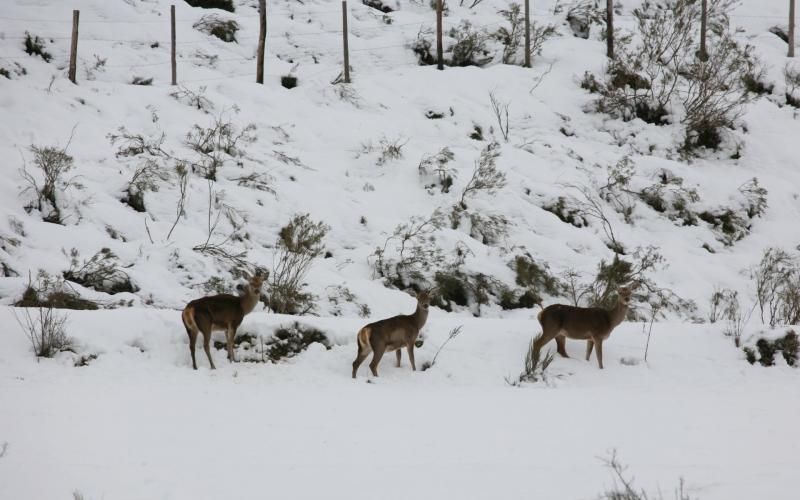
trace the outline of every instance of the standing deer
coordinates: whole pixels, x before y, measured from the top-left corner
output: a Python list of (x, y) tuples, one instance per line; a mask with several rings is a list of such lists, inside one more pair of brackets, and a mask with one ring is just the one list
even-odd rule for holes
[(190, 340), (190, 351), (192, 359), (193, 368), (197, 370), (195, 355), (196, 340), (199, 332), (203, 332), (203, 347), (210, 363), (211, 369), (216, 369), (210, 351), (210, 343), (212, 331), (221, 330), (226, 332), (227, 357), (230, 362), (235, 362), (233, 347), (235, 334), (245, 315), (251, 312), (259, 301), (264, 277), (260, 276), (255, 276), (250, 278), (241, 295), (220, 294), (201, 298), (190, 302), (184, 309), (182, 313), (182, 319)]
[(356, 374), (360, 365), (369, 354), (373, 351), (373, 357), (369, 365), (373, 375), (378, 377), (377, 368), (385, 351), (396, 351), (397, 367), (401, 365), (401, 348), (406, 347), (412, 370), (416, 371), (414, 353), (414, 344), (427, 319), (430, 302), (431, 290), (416, 293), (417, 305), (415, 312), (410, 315), (400, 315), (368, 324), (359, 331), (357, 335), (358, 352), (357, 357), (353, 363), (352, 378), (356, 378)]
[(610, 335), (613, 329), (625, 319), (629, 306), (632, 291), (631, 287), (621, 287), (618, 292), (617, 303), (609, 309), (596, 307), (586, 308), (560, 304), (549, 305), (539, 313), (538, 318), (542, 328), (542, 333), (534, 342), (533, 350), (534, 358), (538, 359), (541, 348), (555, 337), (557, 344), (557, 351), (563, 357), (568, 358), (565, 347), (566, 339), (587, 340), (586, 360), (589, 360), (593, 347), (596, 347), (596, 355), (600, 369), (603, 369), (602, 350), (602, 344)]

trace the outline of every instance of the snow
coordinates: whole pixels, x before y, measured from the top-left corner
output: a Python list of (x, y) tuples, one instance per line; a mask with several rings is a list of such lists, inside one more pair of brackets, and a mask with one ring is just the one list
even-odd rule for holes
[[(612, 482), (600, 459), (616, 448), (641, 487), (669, 495), (681, 476), (700, 499), (797, 499), (798, 372), (781, 361), (769, 368), (749, 365), (719, 324), (692, 324), (673, 314), (655, 324), (646, 363), (642, 324), (621, 324), (605, 345), (606, 370), (583, 360), (583, 343), (567, 342), (571, 360), (556, 358), (549, 382), (510, 387), (505, 379), (518, 377), (529, 340), (538, 332), (537, 309), (508, 311), (490, 305), (475, 319), (470, 310), (432, 311), (417, 364), (431, 360), (452, 327), (464, 325), (464, 332), (448, 344), (431, 370), (416, 372), (386, 356), (375, 380), (364, 363), (355, 382), (349, 378), (357, 330), (370, 320), (413, 311), (414, 299), (376, 280), (367, 260), (399, 224), (457, 202), (485, 142), (469, 139), (474, 124), (502, 145), (498, 163), (509, 181), (497, 194), (476, 196), (469, 207), (505, 215), (511, 222), (506, 242), (491, 247), (447, 227), (436, 236), (447, 250), (461, 242), (472, 252), (464, 266), (514, 284), (508, 262), (522, 246), (556, 274), (571, 269), (592, 276), (600, 261), (613, 258), (598, 224), (573, 228), (539, 207), (567, 193), (566, 185), (605, 180), (606, 168), (628, 153), (637, 165), (635, 185), (650, 185), (658, 172), (667, 168), (700, 193), (699, 211), (739, 203), (737, 188), (755, 176), (769, 193), (767, 213), (754, 220), (750, 235), (727, 247), (706, 224), (683, 228), (640, 203), (630, 225), (610, 210), (615, 230), (627, 248), (656, 245), (669, 265), (652, 275), (656, 283), (696, 302), (703, 318), (714, 286), (735, 289), (747, 302), (754, 298), (748, 270), (771, 245), (794, 251), (800, 244), (800, 161), (797, 154), (798, 111), (764, 96), (749, 105), (732, 139), (741, 145), (741, 157), (712, 152), (688, 163), (676, 153), (680, 129), (614, 120), (585, 110), (593, 98), (578, 86), (585, 71), (600, 72), (606, 59), (595, 25), (589, 41), (573, 37), (552, 0), (533, 1), (534, 20), (556, 24), (560, 35), (546, 42), (532, 69), (496, 64), (483, 68), (421, 68), (407, 45), (435, 19), (427, 3), (400, 2), (389, 26), (376, 11), (353, 1), (349, 7), (353, 101), (341, 99), (331, 82), (341, 72), (340, 2), (270, 2), (265, 85), (255, 85), (256, 1), (238, 0), (235, 14), (219, 13), (240, 23), (239, 44), (226, 44), (190, 28), (206, 12), (177, 1), (179, 82), (215, 103), (209, 115), (169, 96), (169, 1), (7, 0), (0, 16), (0, 66), (11, 71), (20, 63), (28, 73), (0, 79), (0, 259), (19, 275), (0, 280), (0, 448), (0, 498), (58, 498), (79, 490), (86, 499), (291, 498), (597, 498)], [(271, 268), (278, 231), (295, 213), (306, 213), (332, 227), (324, 243), (332, 257), (315, 261), (307, 277), (307, 291), (318, 295), (316, 316), (296, 318), (256, 310), (239, 330), (269, 337), (276, 327), (296, 321), (323, 329), (335, 344), (329, 351), (316, 344), (297, 357), (277, 364), (226, 363), (222, 349), (213, 353), (219, 369), (212, 373), (200, 351), (194, 373), (178, 309), (204, 293), (201, 284), (215, 277), (231, 281), (224, 265), (191, 249), (207, 239), (208, 182), (190, 175), (186, 213), (169, 239), (179, 191), (174, 178), (145, 195), (147, 215), (119, 202), (139, 160), (119, 157), (106, 136), (121, 127), (150, 136), (166, 135), (165, 148), (177, 156), (191, 155), (183, 141), (188, 130), (223, 115), (240, 127), (254, 123), (257, 137), (240, 160), (223, 166), (214, 189), (221, 199), (246, 214), (248, 239), (230, 244), (258, 265)], [(39, 268), (57, 276), (69, 267), (69, 250), (76, 247), (84, 260), (105, 246), (113, 250), (140, 291), (112, 296), (77, 287), (84, 296), (107, 303), (132, 300), (134, 307), (67, 313), (78, 353), (99, 355), (86, 367), (74, 367), (71, 353), (37, 363), (10, 307)], [(83, 188), (61, 192), (66, 224), (43, 223), (40, 213), (22, 208), (32, 199), (18, 170), (32, 167), (31, 145), (67, 145)], [(744, 0), (731, 14), (739, 38), (754, 45), (781, 96), (786, 44), (766, 30), (785, 21), (785, 0)], [(450, 193), (427, 193), (417, 168), (420, 159), (447, 146), (455, 153), (456, 182)], [(499, 25), (502, 0), (486, 0), (471, 11), (452, 2), (445, 29), (464, 19), (491, 27)], [(81, 9), (78, 86), (65, 79), (72, 9)], [(377, 153), (359, 154), (363, 143), (403, 139), (403, 158), (376, 165)], [(347, 286), (372, 312), (367, 320), (349, 303), (336, 312), (327, 299), (336, 285)], [(503, 142), (489, 103), (489, 91), (510, 104), (510, 138)], [(25, 32), (44, 37), (55, 60), (49, 64), (22, 51)], [(275, 194), (239, 186), (234, 178), (254, 171), (270, 175)], [(745, 330), (746, 345), (764, 332), (755, 315)], [(299, 87), (283, 89), (280, 75), (297, 75)], [(133, 76), (155, 79), (151, 86), (129, 85)], [(616, 24), (630, 29), (633, 19), (623, 14)], [(301, 166), (280, 161), (280, 154), (298, 158)], [(425, 119), (428, 110), (445, 113), (443, 119)], [(617, 2), (626, 14), (639, 2)], [(226, 222), (212, 241), (225, 239)]]

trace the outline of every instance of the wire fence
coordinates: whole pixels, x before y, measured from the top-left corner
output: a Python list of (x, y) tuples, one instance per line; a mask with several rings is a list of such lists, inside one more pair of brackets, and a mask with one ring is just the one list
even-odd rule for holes
[[(268, 47), (279, 60), (292, 61), (307, 57), (317, 58), (343, 56), (342, 51), (329, 44), (325, 46), (315, 46), (306, 42), (302, 47), (295, 40), (321, 39), (334, 36), (341, 37), (345, 32), (341, 28), (296, 32), (284, 30), (279, 33), (268, 33), (265, 38)], [(199, 38), (190, 40), (175, 40), (175, 47), (191, 50), (194, 46), (209, 46), (228, 55), (210, 54), (191, 54), (181, 53), (174, 62), (215, 69), (218, 63), (251, 64), (256, 63), (256, 55), (243, 55), (241, 50), (247, 50), (247, 45), (240, 43), (259, 39), (258, 35), (237, 36), (235, 40), (241, 44), (232, 49), (230, 44), (193, 30), (191, 35)], [(431, 29), (436, 19), (403, 23), (388, 23), (376, 16), (370, 7), (358, 6), (381, 24), (377, 26), (353, 27), (347, 31), (362, 43), (371, 35), (398, 31), (403, 34), (414, 35), (427, 28)], [(168, 49), (173, 40), (156, 36), (142, 36), (138, 39), (108, 37), (97, 33), (95, 29), (90, 29), (88, 34), (82, 29), (79, 41), (82, 48), (87, 44), (93, 48), (97, 44), (127, 45), (136, 48), (148, 46), (154, 49)], [(98, 55), (94, 61), (81, 56), (75, 56), (86, 68), (105, 69), (130, 69), (170, 66), (173, 62), (171, 58), (152, 62), (152, 55), (148, 55), (146, 61), (107, 65)], [(97, 26), (142, 25), (163, 26), (169, 34), (170, 16), (165, 15), (155, 19), (107, 19), (93, 18), (80, 20), (81, 25)], [(0, 22), (64, 26), (64, 32), (74, 22), (66, 16), (62, 19), (49, 19), (0, 16)], [(324, 19), (326, 15), (342, 15), (342, 10), (325, 10), (269, 11), (270, 15), (282, 15), (294, 19), (307, 17), (316, 20)], [(409, 47), (409, 43), (393, 44), (350, 48), (349, 53), (393, 51)], [(566, 21), (566, 13), (531, 9), (534, 20)], [(181, 79), (182, 83), (254, 77), (254, 71), (206, 78)], [(733, 14), (728, 16), (732, 19), (764, 19), (787, 22), (788, 16)], [(32, 35), (53, 42), (69, 42), (71, 37), (62, 32), (55, 36), (38, 33)], [(26, 30), (24, 35), (0, 36), (0, 40), (26, 41), (29, 36)], [(174, 19), (177, 26), (194, 26), (199, 19)], [(27, 60), (30, 56), (12, 56), (0, 55), (1, 60), (12, 61)], [(259, 14), (238, 14), (230, 19), (259, 19)], [(274, 43), (277, 39), (289, 42), (290, 48), (274, 49)], [(500, 21), (476, 26), (485, 29), (499, 25), (506, 21)], [(327, 68), (303, 77), (310, 78), (333, 70)], [(615, 14), (614, 17), (626, 19), (635, 18), (634, 14)], [(754, 36), (737, 33), (737, 38), (750, 38)], [(393, 66), (418, 66), (414, 64), (394, 63)], [(332, 21), (342, 22), (340, 16)], [(410, 27), (417, 33), (410, 33)], [(267, 72), (271, 76), (281, 76)]]

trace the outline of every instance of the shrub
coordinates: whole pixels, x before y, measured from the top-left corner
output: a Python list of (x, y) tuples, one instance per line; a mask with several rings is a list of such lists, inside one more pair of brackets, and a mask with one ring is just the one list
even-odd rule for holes
[(362, 3), (367, 6), (377, 10), (384, 13), (389, 13), (395, 11), (392, 7), (388, 5), (382, 0), (362, 0)]
[(390, 161), (401, 159), (403, 156), (403, 148), (409, 140), (402, 137), (398, 137), (394, 139), (390, 139), (384, 136), (379, 141), (378, 145), (374, 145), (370, 140), (361, 144), (361, 148), (356, 157), (374, 152), (378, 152), (378, 156), (376, 160), (376, 165), (380, 166), (385, 164)]
[(346, 287), (341, 285), (332, 286), (332, 292), (328, 294), (328, 299), (332, 307), (330, 312), (332, 316), (343, 316), (342, 303), (348, 303), (353, 304), (356, 308), (360, 317), (365, 318), (370, 316), (371, 310), (367, 304), (358, 301), (358, 297)]
[(284, 88), (291, 89), (296, 87), (298, 80), (296, 76), (288, 74), (290, 75), (285, 75), (281, 76), (281, 84)]
[(153, 81), (153, 78), (148, 78), (136, 76), (135, 75), (132, 79), (131, 84), (134, 85), (148, 86), (152, 85)]
[(414, 41), (408, 46), (415, 54), (417, 56), (418, 64), (423, 66), (436, 64), (436, 58), (432, 52), (433, 44), (432, 40), (433, 30), (429, 28), (420, 28)]
[(327, 349), (331, 349), (331, 344), (324, 332), (315, 328), (302, 325), (295, 321), (291, 326), (282, 326), (275, 331), (273, 338), (266, 342), (266, 355), (271, 361), (275, 362), (285, 359), (291, 358), (306, 350), (309, 345), (316, 342), (322, 344)]
[(40, 56), (45, 62), (49, 63), (52, 59), (52, 55), (46, 51), (45, 45), (45, 41), (38, 36), (33, 36), (28, 32), (26, 30), (24, 44), (24, 49), (27, 54)]
[(73, 157), (66, 153), (66, 148), (61, 149), (48, 146), (42, 147), (33, 145), (29, 148), (33, 153), (35, 166), (39, 169), (42, 179), (40, 184), (36, 177), (23, 166), (21, 173), (24, 179), (29, 185), (24, 191), (32, 190), (36, 196), (36, 202), (26, 207), (27, 212), (34, 208), (39, 210), (45, 222), (62, 223), (61, 207), (59, 201), (60, 195), (69, 189), (82, 186), (73, 179), (66, 179), (66, 173), (73, 169), (74, 163)]
[[(451, 186), (453, 185), (454, 179), (457, 174), (457, 170), (450, 168), (449, 164), (454, 158), (454, 154), (449, 147), (444, 147), (438, 153), (423, 157), (420, 161), (418, 168), (420, 175), (430, 175), (435, 174), (438, 182), (441, 193), (448, 193)], [(435, 184), (425, 185), (429, 192), (435, 187)]]
[(775, 362), (775, 357), (776, 353), (780, 352), (789, 366), (793, 367), (797, 365), (800, 354), (800, 343), (798, 336), (794, 330), (788, 330), (784, 336), (771, 340), (762, 337), (755, 342), (755, 349), (751, 347), (744, 347), (743, 349), (747, 361), (751, 364), (758, 362), (763, 366), (773, 366)]
[(786, 90), (785, 93), (786, 103), (796, 108), (800, 108), (800, 68), (790, 66), (788, 63), (784, 68), (784, 78)]
[(54, 278), (44, 271), (39, 270), (35, 282), (31, 277), (20, 299), (13, 304), (16, 307), (29, 307), (84, 310), (98, 310), (98, 303), (82, 298), (61, 278)]
[(549, 350), (542, 357), (540, 352), (535, 352), (534, 344), (542, 337), (541, 332), (538, 336), (531, 340), (524, 359), (524, 368), (522, 372), (516, 380), (506, 379), (507, 383), (514, 386), (518, 386), (525, 382), (529, 382), (548, 381), (548, 370), (554, 359), (555, 353)]
[(303, 292), (304, 283), (302, 282), (312, 262), (324, 252), (323, 240), (329, 229), (324, 223), (312, 221), (309, 214), (294, 216), (287, 225), (281, 229), (276, 245), (277, 254), (273, 266), (272, 276), (268, 283), (269, 301), (269, 307), (273, 312), (287, 314), (305, 314), (313, 309), (313, 295)]
[(447, 66), (463, 67), (470, 66), (483, 66), (489, 63), (493, 58), (486, 45), (489, 36), (484, 28), (476, 28), (467, 20), (462, 20), (460, 24), (450, 29), (448, 35), (454, 42), (445, 49), (445, 51), (449, 57), (445, 57)]
[[(491, 35), (503, 45), (502, 63), (506, 64), (523, 65), (525, 60), (524, 31), (524, 17), (519, 3), (512, 2), (504, 9), (498, 11), (501, 17), (508, 22), (508, 26), (503, 26)], [(542, 26), (532, 21), (530, 28), (530, 56), (541, 54), (544, 42), (556, 33), (556, 28), (552, 25)]]
[(374, 274), (382, 278), (390, 285), (402, 290), (409, 288), (413, 284), (419, 284), (424, 282), (428, 273), (444, 266), (445, 258), (443, 251), (436, 243), (434, 233), (445, 225), (445, 217), (438, 209), (428, 217), (412, 217), (408, 223), (399, 224), (381, 247), (376, 248), (370, 259)]
[(535, 261), (531, 255), (527, 252), (521, 255), (517, 255), (511, 265), (516, 274), (515, 283), (519, 286), (532, 291), (538, 294), (545, 293), (551, 296), (559, 296), (563, 294), (564, 290), (564, 284), (557, 278), (551, 274), (546, 264), (541, 264)]
[(506, 186), (506, 175), (496, 166), (496, 161), (500, 154), (500, 148), (498, 143), (494, 142), (488, 145), (482, 150), (478, 159), (475, 163), (475, 167), (472, 175), (462, 191), (458, 205), (462, 210), (467, 208), (467, 199), (475, 197), (480, 191), (492, 196), (498, 190)]
[(589, 38), (592, 24), (604, 25), (604, 13), (599, 7), (596, 0), (580, 0), (572, 5), (567, 11), (566, 20), (575, 37), (585, 39)]
[(214, 109), (214, 103), (204, 96), (207, 87), (202, 86), (196, 91), (190, 89), (184, 86), (180, 86), (177, 90), (173, 91), (169, 95), (177, 100), (206, 113), (208, 113)]
[(759, 264), (751, 270), (751, 275), (756, 287), (756, 294), (762, 323), (768, 322), (771, 327), (781, 324), (795, 325), (800, 323), (800, 265), (797, 257), (777, 247), (771, 247), (765, 251)]
[(239, 24), (234, 20), (228, 19), (224, 19), (214, 14), (202, 16), (193, 26), (197, 30), (208, 35), (213, 36), (225, 42), (237, 42), (236, 38), (236, 34), (239, 29)]
[(214, 118), (208, 127), (202, 127), (195, 124), (186, 136), (185, 145), (197, 154), (197, 159), (185, 161), (195, 172), (199, 172), (205, 179), (215, 181), (218, 170), (230, 161), (244, 155), (242, 144), (253, 143), (256, 139), (254, 132), (256, 128), (252, 123), (240, 129), (221, 114)]
[(126, 195), (122, 201), (138, 212), (146, 212), (144, 196), (147, 191), (157, 192), (159, 187), (159, 181), (166, 182), (169, 177), (162, 165), (153, 159), (148, 158), (136, 169), (133, 176), (129, 182), (126, 191)]
[(208, 9), (219, 9), (231, 12), (235, 11), (233, 0), (185, 0), (190, 6), (194, 7), (198, 7)]
[[(616, 450), (613, 450), (609, 458), (603, 459), (604, 464), (612, 471), (614, 478), (614, 484), (613, 488), (604, 492), (599, 498), (602, 500), (650, 500), (651, 497), (642, 489), (636, 488), (633, 478), (626, 477), (626, 473), (627, 467), (621, 464), (617, 458)], [(674, 492), (674, 496), (675, 500), (692, 500), (685, 490), (684, 480), (681, 478), (677, 487)], [(659, 490), (658, 496), (653, 500), (663, 500), (663, 497)]]
[(79, 261), (79, 251), (74, 248), (69, 252), (70, 262), (70, 268), (62, 274), (65, 280), (105, 293), (112, 294), (125, 292), (132, 293), (137, 290), (126, 273), (120, 269), (117, 256), (108, 248), (103, 248), (88, 260)]
[(541, 208), (546, 211), (552, 213), (561, 220), (561, 221), (579, 228), (587, 226), (588, 222), (579, 209), (574, 207), (568, 206), (566, 197), (560, 196), (555, 200), (557, 201), (542, 206)]
[(633, 12), (636, 22), (636, 45), (624, 37), (618, 44), (617, 57), (608, 67), (604, 81), (584, 79), (585, 84), (599, 93), (598, 110), (626, 120), (638, 118), (653, 124), (664, 124), (670, 116), (679, 116), (672, 109), (679, 106), (682, 110), (681, 122), (685, 128), (684, 152), (691, 152), (700, 147), (715, 149), (722, 143), (722, 130), (732, 127), (751, 98), (747, 83), (759, 79), (760, 69), (751, 47), (739, 47), (729, 30), (727, 14), (731, 0), (713, 0), (709, 3), (710, 15), (710, 57), (706, 62), (697, 58), (694, 51), (700, 16), (700, 3), (693, 0), (669, 0), (666, 7), (656, 3), (647, 2)]
[(19, 325), (30, 341), (37, 358), (45, 357), (50, 358), (63, 351), (71, 349), (72, 343), (66, 332), (67, 317), (57, 312), (51, 307), (39, 307), (37, 308), (25, 308), (19, 313), (15, 312), (15, 317)]
[(425, 371), (433, 367), (435, 364), (439, 354), (449, 342), (457, 337), (462, 331), (463, 325), (460, 325), (450, 330), (448, 337), (440, 346), (435, 353), (433, 359), (429, 362), (424, 362), (420, 370)]

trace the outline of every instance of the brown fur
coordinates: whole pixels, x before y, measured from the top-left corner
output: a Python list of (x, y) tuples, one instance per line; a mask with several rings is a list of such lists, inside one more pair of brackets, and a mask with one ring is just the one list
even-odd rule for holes
[(610, 335), (613, 329), (624, 320), (628, 310), (631, 293), (631, 288), (625, 287), (619, 289), (619, 296), (616, 305), (610, 309), (596, 308), (584, 308), (560, 304), (551, 305), (541, 311), (538, 315), (538, 319), (542, 328), (542, 335), (534, 341), (534, 356), (538, 358), (541, 348), (551, 340), (556, 339), (558, 353), (563, 357), (568, 357), (565, 347), (565, 339), (587, 340), (586, 360), (589, 360), (593, 347), (596, 347), (596, 355), (600, 369), (603, 369), (602, 352), (602, 344)]
[(263, 281), (262, 277), (257, 276), (250, 279), (245, 291), (240, 297), (227, 294), (204, 297), (190, 302), (184, 309), (182, 313), (182, 320), (190, 340), (190, 351), (192, 359), (193, 369), (197, 369), (195, 354), (196, 341), (199, 332), (203, 332), (203, 347), (209, 361), (211, 369), (216, 369), (210, 351), (210, 342), (213, 330), (221, 330), (226, 332), (226, 342), (229, 362), (234, 362), (233, 340), (237, 329), (243, 320), (244, 316), (252, 311), (260, 298), (260, 292)]
[(414, 353), (414, 344), (427, 319), (430, 300), (430, 292), (422, 291), (417, 296), (417, 307), (414, 313), (410, 315), (399, 315), (369, 324), (362, 328), (357, 335), (358, 354), (353, 364), (352, 375), (354, 379), (360, 365), (372, 351), (373, 357), (369, 365), (373, 375), (378, 376), (377, 367), (382, 357), (386, 351), (396, 351), (397, 366), (399, 367), (401, 362), (401, 350), (404, 346), (407, 350), (412, 370), (416, 371)]

